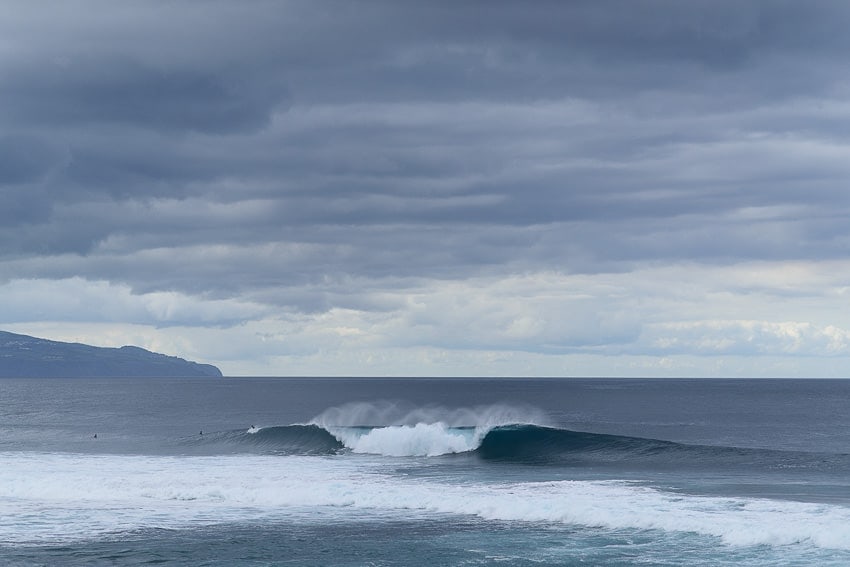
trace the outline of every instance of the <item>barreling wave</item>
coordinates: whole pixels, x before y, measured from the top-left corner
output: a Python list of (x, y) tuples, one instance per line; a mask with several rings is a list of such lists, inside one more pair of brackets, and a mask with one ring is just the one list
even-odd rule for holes
[(469, 453), (476, 450), (487, 430), (474, 427), (449, 427), (442, 422), (397, 426), (321, 426), (314, 424), (297, 424), (212, 433), (194, 438), (194, 442), (208, 447), (212, 446), (226, 448), (230, 451), (286, 455), (332, 455), (355, 453), (400, 457), (409, 456), (436, 456), (458, 453)]
[(746, 468), (750, 470), (789, 469), (826, 470), (850, 465), (850, 456), (731, 447), (695, 445), (653, 439), (575, 431), (567, 429), (523, 423), (476, 426), (450, 426), (442, 422), (430, 423), (420, 422), (412, 425), (368, 426), (340, 426), (309, 424), (297, 424), (227, 432), (205, 436), (208, 442), (226, 443), (239, 451), (285, 455), (327, 455), (366, 454), (393, 457), (430, 457), (465, 455), (486, 462), (523, 464), (528, 465), (646, 467), (655, 469), (674, 468)]
[(850, 455), (821, 454), (762, 449), (698, 445), (638, 437), (576, 431), (548, 425), (546, 416), (534, 408), (501, 406), (450, 409), (439, 407), (410, 408), (388, 403), (361, 403), (331, 408), (307, 423), (235, 430), (194, 437), (190, 442), (199, 445), (202, 452), (242, 452), (284, 455), (327, 455), (366, 454), (393, 457), (433, 457), (463, 455), (485, 462), (576, 467), (596, 466), (621, 468), (678, 469), (744, 469), (748, 470), (795, 469), (829, 471), (850, 467)]
[(545, 464), (560, 464), (574, 460), (615, 460), (688, 451), (688, 446), (659, 440), (580, 432), (571, 430), (525, 423), (511, 423), (500, 425), (450, 427), (443, 422), (381, 427), (327, 427), (329, 431), (348, 451), (389, 456), (436, 456), (469, 453), (485, 460)]

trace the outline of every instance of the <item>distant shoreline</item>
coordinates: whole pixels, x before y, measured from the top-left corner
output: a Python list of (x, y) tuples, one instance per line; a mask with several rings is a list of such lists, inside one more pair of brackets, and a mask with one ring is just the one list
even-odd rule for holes
[(150, 351), (134, 346), (125, 346), (117, 348), (98, 347), (77, 343), (69, 343), (0, 331), (0, 377), (13, 378), (141, 378), (164, 377), (224, 377), (219, 368), (213, 365), (199, 363)]

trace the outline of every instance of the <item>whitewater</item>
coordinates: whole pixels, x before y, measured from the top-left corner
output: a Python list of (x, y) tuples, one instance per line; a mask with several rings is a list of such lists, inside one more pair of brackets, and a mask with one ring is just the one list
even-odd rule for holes
[[(232, 381), (3, 381), (7, 402), (0, 424), (0, 564), (138, 564), (158, 560), (169, 564), (248, 565), (419, 565), (728, 564), (842, 565), (850, 563), (850, 453), (844, 436), (850, 425), (842, 409), (850, 390), (845, 382), (809, 382), (565, 381), (277, 380)], [(183, 401), (186, 410), (172, 414), (168, 405)]]

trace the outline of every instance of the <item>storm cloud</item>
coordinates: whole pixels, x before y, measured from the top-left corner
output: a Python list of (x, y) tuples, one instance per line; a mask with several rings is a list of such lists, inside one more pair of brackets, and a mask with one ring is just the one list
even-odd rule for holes
[(111, 346), (129, 343), (218, 364), (228, 374), (839, 375), (850, 349), (850, 317), (842, 311), (850, 285), (850, 84), (846, 77), (850, 7), (844, 2), (618, 0), (517, 2), (265, 1), (4, 2), (0, 12), (0, 325), (9, 330)]

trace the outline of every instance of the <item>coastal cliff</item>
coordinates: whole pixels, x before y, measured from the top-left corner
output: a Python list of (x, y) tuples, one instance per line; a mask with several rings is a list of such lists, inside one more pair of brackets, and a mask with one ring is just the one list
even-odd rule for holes
[(67, 343), (0, 331), (0, 377), (222, 377), (221, 371), (213, 365), (197, 363), (131, 346), (116, 348), (105, 348), (76, 343)]

